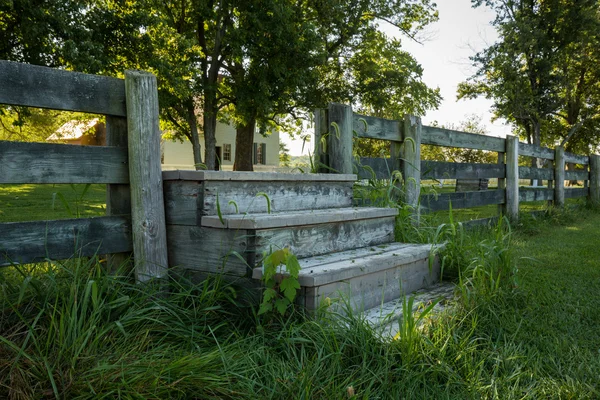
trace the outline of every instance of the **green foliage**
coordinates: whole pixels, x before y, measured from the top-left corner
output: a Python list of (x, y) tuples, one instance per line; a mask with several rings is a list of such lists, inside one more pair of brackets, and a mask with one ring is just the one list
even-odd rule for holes
[(281, 166), (290, 167), (292, 159), (289, 153), (289, 150), (286, 144), (280, 141), (279, 144), (279, 165)]
[[(67, 199), (64, 194), (60, 192), (56, 192), (57, 196), (71, 217), (77, 218), (81, 218), (81, 210), (82, 202), (86, 194), (91, 187), (91, 184), (85, 184), (82, 189), (80, 194), (77, 190), (77, 185), (71, 184), (70, 183), (70, 187), (74, 194), (74, 209), (72, 209)], [(54, 209), (54, 203), (53, 206)]]
[[(258, 313), (260, 315), (271, 312), (276, 311), (281, 315), (285, 314), (288, 308), (293, 302), (300, 287), (298, 279), (301, 268), (295, 255), (291, 253), (288, 247), (263, 255), (263, 275), (262, 279), (266, 287), (263, 293), (262, 301)], [(287, 275), (282, 276), (283, 272)]]

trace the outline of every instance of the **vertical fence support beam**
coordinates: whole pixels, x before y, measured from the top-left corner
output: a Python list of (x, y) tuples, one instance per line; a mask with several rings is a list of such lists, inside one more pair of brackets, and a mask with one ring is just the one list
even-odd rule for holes
[(590, 203), (595, 206), (600, 205), (600, 155), (590, 155), (590, 161), (589, 165), (590, 171), (589, 196)]
[(519, 145), (518, 137), (511, 135), (507, 135), (506, 140), (506, 178), (505, 215), (507, 215), (509, 219), (516, 222), (518, 220), (519, 206), (519, 171), (518, 167)]
[(328, 110), (324, 109), (316, 109), (314, 115), (314, 136), (313, 165), (314, 167), (312, 172), (316, 172), (323, 173), (327, 172), (325, 166), (328, 166), (328, 162), (326, 150), (326, 145), (324, 149), (322, 143), (322, 139), (328, 131)]
[(353, 112), (351, 106), (334, 103), (330, 103), (328, 110), (328, 122), (327, 153), (329, 172), (344, 174), (353, 174), (353, 159), (352, 155), (353, 139)]
[[(106, 201), (106, 215), (112, 216), (127, 215), (131, 215), (131, 202), (130, 185), (126, 184), (107, 184)], [(128, 143), (127, 118), (122, 117), (106, 116), (106, 142), (107, 146), (121, 147), (127, 149)], [(131, 257), (131, 253), (119, 253), (106, 255), (108, 270), (114, 272), (120, 269)]]
[[(506, 179), (504, 178), (498, 178), (497, 181), (497, 189), (505, 189), (506, 187)], [(505, 165), (505, 153), (503, 152), (498, 152), (497, 163), (501, 165)], [(504, 209), (504, 205), (500, 204), (498, 206), (498, 214), (502, 214)]]
[(559, 207), (563, 207), (565, 202), (564, 182), (565, 180), (565, 163), (564, 148), (560, 146), (555, 148), (554, 173), (555, 178), (554, 185), (554, 202), (555, 206)]
[(408, 206), (412, 207), (417, 224), (419, 220), (419, 204), (420, 198), (421, 176), (420, 166), (421, 158), (421, 143), (422, 127), (420, 118), (414, 116), (406, 115), (404, 121), (403, 126), (402, 137), (403, 143), (401, 151), (402, 165), (402, 174), (404, 181), (404, 189), (405, 201)]
[(160, 160), (160, 134), (158, 114), (159, 113), (156, 77), (152, 74), (138, 71), (126, 71), (125, 77), (128, 129), (130, 183), (132, 210), (132, 230), (136, 281), (143, 282), (154, 279), (167, 277), (168, 260), (167, 255), (165, 216), (161, 167)]

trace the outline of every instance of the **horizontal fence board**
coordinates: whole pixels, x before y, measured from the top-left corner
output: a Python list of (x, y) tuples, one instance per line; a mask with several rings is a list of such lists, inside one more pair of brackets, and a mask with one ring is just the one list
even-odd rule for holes
[(589, 164), (589, 157), (575, 154), (567, 152), (565, 152), (565, 162), (585, 165)]
[(530, 201), (553, 200), (554, 198), (554, 190), (545, 188), (537, 189), (527, 189), (521, 188), (519, 191), (519, 201), (522, 202)]
[(554, 170), (550, 168), (538, 168), (523, 166), (519, 166), (519, 179), (535, 179), (550, 180), (554, 180)]
[(127, 149), (116, 147), (67, 145), (63, 144), (29, 143), (0, 141), (0, 183), (22, 184), (33, 183), (52, 183), (56, 184), (67, 183), (94, 183), (123, 184), (129, 182), (129, 173), (127, 161)]
[(376, 179), (389, 179), (391, 173), (393, 169), (392, 163), (390, 158), (368, 158), (364, 157), (360, 159), (360, 164), (355, 164), (356, 169), (357, 173), (359, 179), (373, 179), (373, 173)]
[(451, 203), (453, 209), (467, 208), (495, 204), (503, 204), (505, 201), (505, 189), (499, 189), (497, 190), (493, 190), (472, 192), (446, 193), (436, 195), (434, 194), (429, 194), (421, 196), (421, 206), (432, 211), (448, 210)]
[(572, 171), (565, 171), (565, 179), (568, 180), (589, 180), (590, 175), (588, 171), (579, 170), (576, 170)]
[(452, 130), (428, 126), (423, 125), (422, 128), (422, 138), (421, 143), (425, 144), (450, 147), (455, 147), (503, 152), (505, 151), (505, 139), (501, 138)]
[[(353, 129), (359, 137), (369, 138), (394, 141), (401, 141), (400, 128), (400, 121), (366, 116), (354, 113), (353, 116)], [(365, 121), (367, 129), (365, 131)]]
[(421, 161), (421, 179), (478, 179), (501, 178), (505, 177), (505, 164), (462, 163), (456, 163), (432, 161)]
[(575, 189), (565, 189), (565, 198), (587, 197), (589, 193), (589, 188), (579, 188)]
[(110, 77), (86, 74), (32, 65), (0, 60), (0, 104), (6, 104), (62, 110), (86, 112), (99, 114), (119, 116), (126, 116), (125, 90), (124, 81), (120, 79)]
[(547, 148), (525, 143), (519, 143), (519, 155), (554, 160), (554, 150)]
[(47, 258), (52, 259), (66, 259), (76, 256), (88, 256), (132, 251), (131, 228), (130, 222), (125, 217), (97, 217), (97, 218), (6, 223), (0, 224), (0, 264), (5, 266), (11, 263), (27, 263), (43, 261)]

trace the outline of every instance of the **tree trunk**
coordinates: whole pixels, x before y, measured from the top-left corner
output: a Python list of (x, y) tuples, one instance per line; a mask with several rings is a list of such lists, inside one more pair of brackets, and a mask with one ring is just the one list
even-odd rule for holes
[(201, 151), (199, 141), (199, 136), (197, 124), (197, 119), (195, 113), (195, 109), (194, 105), (193, 100), (187, 102), (186, 108), (187, 114), (187, 121), (189, 125), (191, 133), (191, 139), (193, 150), (193, 157), (196, 170), (201, 169), (202, 159), (201, 155)]
[(236, 129), (236, 145), (235, 154), (234, 171), (253, 171), (253, 148), (255, 124), (255, 118), (253, 118), (246, 124), (238, 125)]
[(217, 117), (216, 94), (213, 88), (206, 88), (204, 96), (203, 119), (206, 168), (209, 170), (216, 170), (216, 129)]

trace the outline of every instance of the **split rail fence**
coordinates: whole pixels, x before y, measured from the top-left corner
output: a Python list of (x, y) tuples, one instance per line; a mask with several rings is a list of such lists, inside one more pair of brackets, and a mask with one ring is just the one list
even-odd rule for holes
[(0, 223), (0, 266), (56, 259), (107, 254), (111, 268), (125, 261), (133, 254), (137, 281), (165, 277), (167, 265), (166, 235), (160, 159), (160, 138), (156, 78), (152, 74), (136, 71), (126, 71), (123, 79), (85, 74), (0, 60), (0, 104), (92, 113), (106, 115), (107, 146), (84, 146), (0, 141), (0, 184), (107, 184), (106, 216), (94, 218)]
[[(562, 146), (552, 149), (519, 142), (517, 137), (509, 135), (506, 139), (422, 125), (418, 117), (408, 116), (402, 121), (365, 116), (353, 112), (351, 106), (331, 103), (327, 109), (318, 109), (315, 113), (315, 155), (320, 164), (325, 166), (323, 172), (358, 173), (360, 178), (370, 179), (375, 172), (376, 178), (390, 179), (390, 171), (399, 170), (404, 181), (405, 200), (418, 214), (420, 209), (428, 211), (448, 210), (450, 204), (456, 209), (499, 204), (505, 214), (515, 221), (518, 217), (520, 202), (545, 200), (554, 202), (556, 206), (563, 206), (566, 198), (587, 197), (594, 203), (600, 204), (600, 155), (583, 156), (565, 152)], [(428, 161), (421, 159), (421, 145), (429, 145), (491, 151), (498, 153), (498, 162), (494, 164)], [(489, 179), (498, 178), (498, 189), (451, 193), (421, 194), (421, 180), (450, 179)], [(354, 136), (390, 141), (392, 158), (361, 158), (358, 163), (353, 157), (353, 140)], [(551, 161), (553, 168), (536, 168), (519, 165), (519, 156), (534, 157)], [(525, 188), (519, 186), (519, 179), (548, 180), (548, 187)], [(575, 180), (584, 181), (584, 188), (565, 188), (565, 180)], [(580, 170), (565, 170), (565, 163), (580, 164)], [(326, 146), (320, 146), (321, 139), (326, 142)]]

